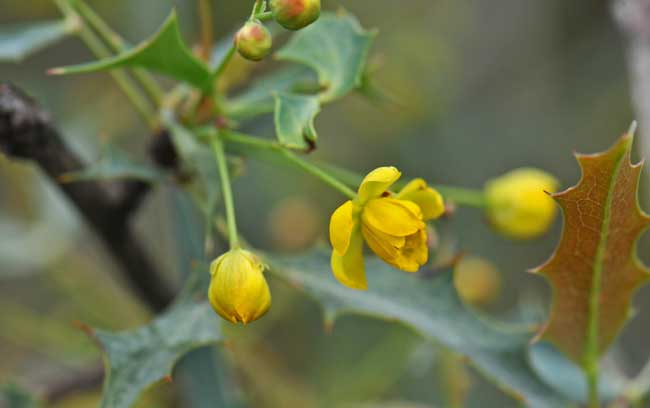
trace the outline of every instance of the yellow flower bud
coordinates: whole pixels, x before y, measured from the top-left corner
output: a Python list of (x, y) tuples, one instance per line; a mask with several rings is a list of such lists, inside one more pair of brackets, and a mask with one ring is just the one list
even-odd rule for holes
[(559, 183), (553, 176), (540, 170), (531, 168), (520, 168), (503, 175), (488, 182), (485, 187), (485, 191), (487, 203), (487, 217), (495, 229), (506, 236), (517, 239), (527, 239), (536, 237), (544, 233), (550, 228), (556, 213), (556, 205), (554, 201), (549, 195), (557, 190)]
[(320, 15), (321, 5), (320, 0), (271, 0), (270, 5), (275, 20), (283, 27), (290, 30), (298, 30), (307, 26), (317, 20)]
[(465, 302), (474, 306), (480, 306), (489, 304), (498, 296), (501, 286), (501, 277), (496, 267), (490, 262), (484, 259), (477, 257), (467, 257), (460, 260), (454, 269), (454, 284), (460, 296)]
[(235, 34), (235, 46), (240, 55), (248, 60), (257, 61), (261, 60), (269, 54), (272, 46), (272, 36), (268, 29), (259, 21), (255, 20), (256, 21), (249, 21)]
[(221, 317), (234, 323), (240, 322), (246, 324), (263, 316), (268, 310), (271, 304), (271, 297), (269, 288), (263, 274), (264, 266), (258, 257), (249, 251), (241, 249), (233, 249), (217, 258), (211, 265), (210, 270), (212, 277), (208, 293), (210, 301), (214, 309)]

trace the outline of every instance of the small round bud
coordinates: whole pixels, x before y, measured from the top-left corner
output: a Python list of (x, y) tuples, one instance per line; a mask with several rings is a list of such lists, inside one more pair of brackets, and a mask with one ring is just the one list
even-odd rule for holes
[(467, 257), (460, 260), (454, 269), (454, 284), (461, 298), (467, 303), (474, 306), (484, 306), (489, 304), (496, 299), (500, 291), (501, 285), (501, 277), (496, 267), (490, 262), (484, 259), (477, 257)]
[(269, 54), (272, 44), (272, 36), (268, 29), (259, 21), (255, 20), (253, 21), (249, 21), (235, 34), (235, 46), (240, 55), (248, 60), (257, 61), (261, 60)]
[(275, 20), (283, 27), (290, 30), (298, 30), (311, 24), (319, 18), (321, 6), (320, 0), (271, 0), (270, 5)]
[(241, 249), (233, 249), (217, 258), (211, 265), (210, 270), (212, 277), (208, 293), (209, 300), (214, 309), (221, 317), (234, 323), (240, 322), (245, 324), (256, 320), (264, 315), (271, 306), (271, 294), (267, 283), (263, 275), (264, 266), (256, 255), (249, 251)]
[(509, 237), (517, 239), (525, 239), (534, 238), (546, 232), (550, 227), (556, 215), (556, 204), (549, 194), (555, 192), (559, 184), (557, 180), (549, 174), (540, 170), (531, 168), (519, 168), (486, 183), (485, 190), (487, 205), (487, 217), (494, 228), (499, 232)]

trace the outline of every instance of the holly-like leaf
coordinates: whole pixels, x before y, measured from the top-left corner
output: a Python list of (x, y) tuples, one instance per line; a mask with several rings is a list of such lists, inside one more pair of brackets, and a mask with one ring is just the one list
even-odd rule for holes
[(176, 13), (173, 11), (156, 34), (139, 45), (116, 56), (85, 64), (56, 68), (48, 71), (52, 74), (65, 74), (88, 73), (101, 71), (124, 67), (139, 67), (152, 70), (190, 84), (209, 93), (212, 89), (213, 77), (209, 69), (202, 61), (195, 57), (185, 44), (180, 33)]
[(376, 33), (364, 30), (356, 19), (348, 14), (340, 14), (324, 13), (317, 22), (295, 34), (292, 38), (276, 55), (278, 59), (296, 62), (311, 67), (317, 74), (321, 85), (324, 90), (319, 96), (322, 102), (328, 102), (341, 97), (361, 85), (367, 57)]
[(134, 330), (116, 334), (100, 330), (95, 330), (94, 335), (106, 354), (106, 365), (107, 375), (103, 393), (102, 408), (130, 408), (141, 393), (152, 384), (171, 375), (175, 363), (184, 355), (194, 349), (220, 341), (222, 338), (219, 319), (207, 302), (185, 301), (176, 305), (146, 326)]
[(548, 278), (553, 290), (553, 302), (549, 320), (543, 330), (542, 337), (554, 344), (578, 364), (585, 364), (603, 354), (611, 344), (630, 315), (629, 304), (634, 293), (649, 277), (648, 270), (641, 264), (636, 255), (636, 242), (640, 235), (650, 224), (650, 220), (639, 208), (637, 200), (637, 187), (642, 164), (633, 165), (629, 162), (633, 138), (632, 131), (623, 136), (615, 145), (605, 152), (591, 155), (575, 155), (582, 171), (582, 177), (577, 185), (553, 196), (563, 210), (565, 222), (561, 240), (555, 252), (550, 259), (535, 271)]
[(72, 182), (94, 180), (134, 179), (154, 183), (164, 179), (163, 174), (155, 168), (142, 164), (134, 162), (122, 152), (114, 147), (110, 146), (106, 146), (102, 155), (99, 159), (82, 170), (65, 174), (60, 177), (61, 181), (66, 182)]
[(525, 328), (507, 327), (502, 324), (491, 324), (477, 317), (463, 305), (454, 287), (451, 273), (444, 273), (429, 282), (415, 276), (401, 273), (375, 258), (366, 259), (370, 291), (357, 291), (343, 287), (333, 278), (330, 269), (330, 253), (318, 250), (309, 254), (296, 257), (267, 257), (271, 267), (270, 273), (286, 281), (310, 295), (323, 307), (327, 321), (330, 325), (336, 316), (348, 313), (360, 314), (398, 322), (411, 328), (428, 340), (444, 345), (468, 357), (474, 366), (501, 387), (523, 399), (528, 406), (541, 407), (558, 407), (567, 405), (568, 399), (543, 382), (529, 365), (528, 356), (528, 345), (533, 332)]
[(280, 93), (275, 95), (276, 106), (274, 119), (277, 137), (281, 144), (290, 148), (305, 150), (310, 150), (315, 146), (317, 135), (314, 125), (314, 118), (320, 111), (320, 104), (318, 98), (314, 96), (297, 95), (286, 93)]
[(64, 38), (74, 32), (77, 27), (77, 25), (65, 20), (58, 20), (54, 21), (47, 21), (41, 22), (0, 26), (0, 61), (19, 62), (30, 55)]

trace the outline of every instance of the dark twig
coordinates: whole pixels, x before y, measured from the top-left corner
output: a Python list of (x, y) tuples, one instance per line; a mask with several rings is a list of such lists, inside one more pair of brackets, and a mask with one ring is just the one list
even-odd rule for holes
[(80, 170), (84, 167), (84, 163), (64, 142), (46, 114), (37, 104), (18, 89), (8, 84), (0, 84), (0, 150), (10, 157), (34, 161), (67, 196), (71, 200), (104, 243), (116, 261), (121, 267), (124, 276), (145, 303), (154, 311), (160, 311), (171, 302), (174, 292), (172, 288), (160, 275), (141, 244), (135, 237), (129, 225), (129, 217), (142, 201), (149, 187), (139, 182), (95, 182), (59, 183), (60, 175)]

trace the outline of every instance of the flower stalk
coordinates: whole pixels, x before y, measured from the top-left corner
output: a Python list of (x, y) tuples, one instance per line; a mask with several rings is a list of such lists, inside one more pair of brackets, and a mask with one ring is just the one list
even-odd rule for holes
[(229, 241), (231, 249), (240, 248), (236, 221), (233, 196), (232, 192), (231, 183), (225, 153), (223, 148), (223, 144), (219, 136), (215, 131), (211, 138), (211, 145), (216, 159), (219, 172), (226, 213)]

